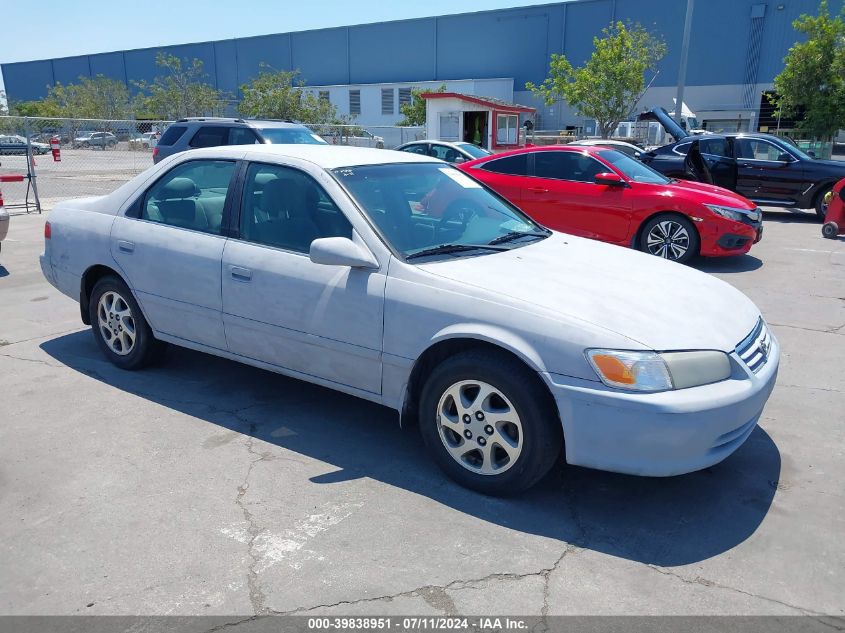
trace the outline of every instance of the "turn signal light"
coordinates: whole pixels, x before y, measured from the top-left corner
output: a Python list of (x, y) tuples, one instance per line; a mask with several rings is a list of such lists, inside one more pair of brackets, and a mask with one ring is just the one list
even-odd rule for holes
[(47, 239), (51, 239), (51, 226), (49, 221), (46, 221), (44, 227), (44, 236), (45, 240)]

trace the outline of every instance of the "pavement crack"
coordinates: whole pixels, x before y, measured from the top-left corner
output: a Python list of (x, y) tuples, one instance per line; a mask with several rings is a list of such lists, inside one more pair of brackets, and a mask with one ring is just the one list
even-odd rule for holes
[(0, 356), (16, 360), (33, 363), (44, 365), (48, 367), (55, 368), (63, 368), (66, 366), (61, 364), (51, 363), (45, 360), (38, 359), (26, 358), (3, 353), (5, 354), (0, 354)]
[(698, 585), (706, 587), (713, 587), (737, 593), (757, 599), (776, 604), (792, 609), (804, 615), (813, 616), (823, 616), (823, 614), (776, 599), (726, 585), (697, 576), (694, 578), (688, 578), (663, 567), (652, 564), (647, 564), (646, 567), (663, 575), (673, 577), (686, 584), (693, 585)]
[(774, 327), (780, 327), (800, 330), (819, 333), (824, 333), (838, 335), (845, 334), (839, 331), (845, 327), (845, 325), (839, 326), (835, 326), (828, 328), (812, 328), (788, 324), (776, 323), (769, 322), (768, 325)]

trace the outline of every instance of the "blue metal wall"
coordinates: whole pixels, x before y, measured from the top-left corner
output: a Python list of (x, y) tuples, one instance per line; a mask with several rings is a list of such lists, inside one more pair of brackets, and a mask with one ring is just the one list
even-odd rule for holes
[[(300, 69), (303, 78), (311, 85), (508, 77), (514, 77), (514, 90), (521, 91), (526, 81), (540, 82), (545, 77), (551, 53), (564, 53), (576, 66), (590, 56), (593, 47), (592, 38), (613, 20), (638, 22), (665, 37), (670, 53), (662, 63), (655, 86), (672, 86), (676, 81), (685, 5), (684, 0), (576, 0), (548, 5), (254, 37), (27, 62), (1, 64), (8, 97), (17, 101), (41, 98), (53, 82), (74, 83), (80, 77), (100, 74), (128, 83), (153, 79), (158, 72), (154, 59), (159, 49), (183, 58), (201, 58), (211, 83), (234, 94), (239, 86), (257, 74), (263, 62), (276, 69)], [(815, 13), (819, 0), (700, 0), (696, 5), (687, 78), (688, 85), (741, 84), (745, 82), (752, 7), (765, 5), (757, 83), (769, 83), (782, 67), (782, 59), (796, 38), (790, 23), (802, 13)], [(831, 12), (838, 12), (844, 0), (831, 0)]]

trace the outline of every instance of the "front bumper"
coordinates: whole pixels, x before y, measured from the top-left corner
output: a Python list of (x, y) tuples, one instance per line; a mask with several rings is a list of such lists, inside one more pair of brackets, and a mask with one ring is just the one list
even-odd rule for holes
[(547, 373), (542, 374), (550, 388), (557, 404), (564, 433), (567, 460), (570, 464), (629, 474), (651, 476), (673, 476), (699, 470), (722, 461), (737, 449), (753, 431), (775, 384), (779, 362), (780, 347), (773, 335), (768, 361), (755, 373), (749, 370), (735, 353), (730, 354), (733, 375), (727, 380), (699, 387), (649, 394), (628, 393), (609, 388), (600, 383)]
[(763, 231), (763, 225), (762, 220), (756, 221), (748, 220), (742, 222), (720, 217), (709, 219), (698, 226), (701, 239), (701, 256), (727, 256), (747, 253), (751, 247), (762, 239)]

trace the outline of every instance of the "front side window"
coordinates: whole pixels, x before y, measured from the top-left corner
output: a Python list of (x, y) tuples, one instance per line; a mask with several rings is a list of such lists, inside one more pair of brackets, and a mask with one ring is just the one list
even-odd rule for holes
[(423, 155), (428, 155), (427, 145), (423, 144), (414, 144), (416, 145), (411, 145), (404, 147), (401, 151)]
[(235, 165), (233, 161), (197, 160), (183, 163), (175, 167), (149, 189), (142, 202), (141, 219), (177, 227), (220, 235), (225, 202)]
[(296, 169), (275, 165), (253, 163), (248, 169), (241, 206), (240, 227), (240, 238), (259, 244), (308, 254), (312, 240), (328, 237), (352, 237), (352, 225), (322, 188), (308, 175)]
[(392, 248), (407, 258), (438, 257), (483, 254), (520, 246), (546, 237), (548, 233), (515, 207), (457, 169), (441, 163), (401, 163), (338, 168), (332, 173), (352, 196)]
[(260, 142), (256, 135), (251, 129), (244, 127), (234, 127), (229, 130), (228, 145), (243, 145), (256, 144)]
[(700, 152), (704, 154), (708, 154), (727, 158), (728, 154), (727, 140), (723, 138), (712, 138), (708, 139), (700, 139), (699, 144)]
[(608, 171), (606, 167), (586, 153), (574, 151), (541, 151), (534, 154), (535, 160), (534, 176), (541, 178), (581, 182), (594, 183), (596, 174)]
[(766, 140), (740, 137), (735, 140), (736, 153), (738, 158), (766, 161), (778, 161), (782, 155), (787, 153), (784, 149)]
[(498, 145), (514, 145), (517, 141), (518, 115), (506, 115), (501, 114), (497, 115), (497, 123), (496, 140)]
[(306, 128), (286, 127), (275, 127), (273, 128), (263, 128), (259, 131), (266, 141), (272, 144), (317, 144), (324, 145), (328, 143), (317, 134)]
[(431, 156), (447, 162), (454, 163), (460, 155), (456, 149), (447, 146), (436, 144), (432, 144), (430, 154)]
[(222, 126), (209, 126), (199, 128), (189, 143), (190, 147), (196, 148), (221, 146), (227, 144), (229, 128)]

